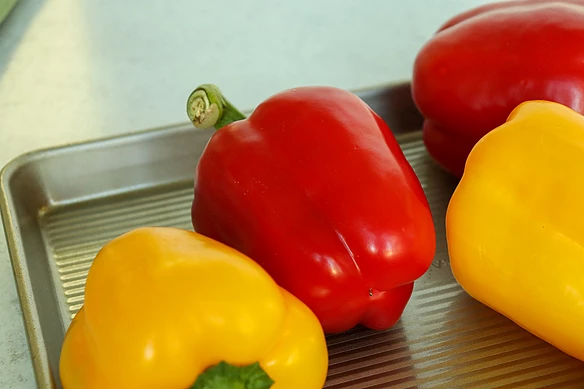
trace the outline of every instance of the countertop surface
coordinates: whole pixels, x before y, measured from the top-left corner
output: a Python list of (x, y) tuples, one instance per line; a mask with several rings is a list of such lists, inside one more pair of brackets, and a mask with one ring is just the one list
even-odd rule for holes
[[(21, 0), (0, 28), (0, 166), (28, 151), (186, 121), (185, 102), (192, 89), (203, 83), (216, 83), (233, 103), (243, 109), (252, 108), (268, 96), (283, 89), (304, 85), (332, 85), (350, 90), (410, 79), (416, 53), (442, 22), (459, 12), (489, 2), (482, 0), (371, 0), (360, 2), (352, 0), (249, 0), (240, 2), (187, 0), (164, 1), (68, 0)], [(0, 388), (32, 388), (36, 385), (3, 229), (0, 238)]]

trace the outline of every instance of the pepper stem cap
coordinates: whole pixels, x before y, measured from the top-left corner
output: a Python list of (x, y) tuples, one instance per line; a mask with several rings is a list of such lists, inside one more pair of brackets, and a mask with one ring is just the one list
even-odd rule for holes
[(271, 388), (274, 382), (260, 366), (258, 362), (245, 366), (235, 366), (223, 361), (209, 368), (199, 375), (195, 383), (190, 389), (267, 389)]
[(246, 117), (226, 99), (217, 86), (210, 84), (203, 84), (195, 89), (190, 95), (187, 101), (187, 115), (196, 128), (205, 129), (213, 127), (217, 130), (233, 122), (245, 119)]

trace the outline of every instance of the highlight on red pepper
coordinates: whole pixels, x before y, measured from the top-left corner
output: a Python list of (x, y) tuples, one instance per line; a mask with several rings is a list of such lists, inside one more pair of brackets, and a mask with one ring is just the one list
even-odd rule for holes
[(457, 15), (445, 23), (420, 51), (415, 61), (412, 82), (412, 91), (415, 102), (424, 117), (424, 141), (430, 155), (444, 168), (457, 177), (461, 177), (466, 159), (472, 148), (481, 137), (505, 122), (512, 110), (521, 103), (530, 100), (547, 100), (565, 105), (580, 113), (584, 113), (584, 74), (582, 66), (584, 57), (584, 0), (516, 0), (488, 4)]
[(301, 87), (280, 92), (262, 102), (247, 119), (212, 85), (203, 85), (193, 92), (187, 103), (188, 114), (196, 127), (203, 128), (214, 126), (217, 130), (211, 137), (196, 167), (195, 196), (192, 206), (192, 222), (196, 231), (235, 248), (255, 260), (284, 288), (304, 302), (316, 315), (327, 333), (342, 332), (360, 324), (372, 329), (388, 329), (397, 323), (410, 299), (415, 281), (427, 271), (435, 254), (435, 231), (429, 205), (419, 181), (391, 131), (381, 118), (353, 93), (333, 87)]

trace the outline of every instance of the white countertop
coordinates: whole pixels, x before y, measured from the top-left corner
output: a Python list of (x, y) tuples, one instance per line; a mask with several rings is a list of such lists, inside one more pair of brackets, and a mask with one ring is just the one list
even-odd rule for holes
[[(270, 95), (283, 89), (303, 85), (322, 84), (351, 89), (410, 79), (413, 60), (418, 50), (442, 22), (458, 12), (488, 2), (484, 0), (319, 0), (249, 0), (245, 1), (157, 0), (21, 0), (0, 30), (0, 167), (22, 153), (37, 149), (186, 121), (185, 104), (189, 93), (201, 83), (216, 83), (234, 104), (243, 109), (251, 108)], [(0, 240), (0, 388), (35, 388), (35, 382), (10, 262), (2, 229)]]

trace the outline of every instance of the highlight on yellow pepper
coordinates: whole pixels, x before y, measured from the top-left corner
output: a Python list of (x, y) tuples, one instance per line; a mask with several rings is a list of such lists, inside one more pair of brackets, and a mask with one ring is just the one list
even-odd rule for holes
[(328, 353), (324, 333), (316, 316), (299, 300), (276, 284), (270, 276), (256, 263), (236, 250), (194, 232), (173, 228), (149, 227), (136, 229), (107, 243), (97, 255), (87, 277), (84, 306), (74, 318), (65, 336), (60, 359), (60, 375), (64, 389), (208, 389), (229, 388), (314, 389), (323, 387), (328, 370)]
[(584, 117), (564, 105), (547, 101), (528, 101), (516, 107), (505, 123), (489, 133), (478, 142), (468, 157), (464, 173), (448, 205), (446, 220), (447, 239), (452, 271), (456, 279), (469, 295), (509, 318), (517, 324), (571, 356), (584, 361)]

